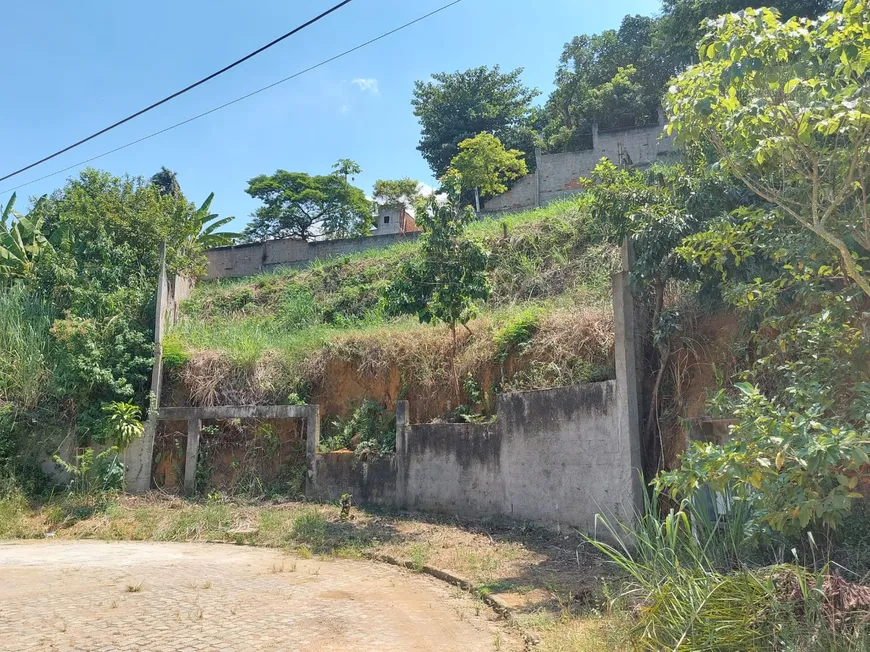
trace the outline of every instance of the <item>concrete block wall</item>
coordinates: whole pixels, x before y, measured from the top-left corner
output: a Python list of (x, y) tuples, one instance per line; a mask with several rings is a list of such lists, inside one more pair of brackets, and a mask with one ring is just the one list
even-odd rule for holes
[(601, 159), (605, 157), (618, 165), (625, 166), (645, 167), (674, 151), (674, 139), (663, 131), (663, 124), (600, 132), (593, 126), (593, 148), (589, 150), (550, 154), (536, 153), (537, 171), (520, 179), (505, 193), (486, 201), (485, 212), (496, 212), (520, 210), (541, 206), (582, 190), (578, 179), (588, 176)]
[(292, 239), (269, 240), (264, 242), (216, 248), (206, 251), (209, 266), (205, 279), (240, 277), (250, 276), (284, 266), (303, 266), (312, 260), (321, 259), (388, 247), (398, 243), (411, 241), (417, 237), (419, 233), (394, 233), (364, 237), (309, 242)]

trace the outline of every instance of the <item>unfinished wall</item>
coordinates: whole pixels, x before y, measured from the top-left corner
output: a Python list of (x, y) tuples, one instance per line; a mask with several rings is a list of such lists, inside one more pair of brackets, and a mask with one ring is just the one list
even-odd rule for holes
[(593, 148), (588, 150), (551, 154), (536, 153), (537, 171), (518, 180), (509, 191), (486, 202), (485, 212), (521, 210), (543, 205), (581, 190), (578, 180), (589, 175), (603, 156), (616, 164), (628, 167), (646, 167), (658, 159), (673, 152), (673, 137), (663, 133), (662, 124), (603, 132), (599, 132), (595, 126), (592, 134)]
[(360, 503), (446, 513), (472, 518), (504, 517), (546, 524), (564, 524), (594, 531), (596, 514), (612, 515), (622, 520), (629, 519), (642, 508), (637, 380), (637, 346), (634, 303), (629, 282), (630, 253), (626, 247), (622, 258), (623, 270), (613, 276), (613, 292), (616, 380), (538, 391), (498, 395), (495, 421), (488, 424), (408, 424), (410, 409), (407, 401), (398, 401), (396, 454), (368, 462), (348, 453), (316, 453), (317, 442), (308, 441), (310, 475), (307, 490), (309, 497), (332, 501), (349, 492)]
[(566, 524), (592, 531), (596, 512), (630, 517), (634, 505), (630, 457), (618, 434), (615, 380), (556, 389), (500, 395), (494, 424), (441, 424), (399, 425), (396, 455), (362, 463), (351, 453), (317, 454), (314, 498), (336, 501), (346, 491), (363, 503), (480, 518), (498, 516), (547, 524)]
[(393, 233), (364, 237), (309, 242), (291, 239), (270, 240), (264, 242), (215, 248), (207, 251), (208, 269), (205, 279), (229, 277), (244, 277), (275, 269), (280, 266), (301, 266), (310, 261), (388, 247), (398, 243), (411, 241), (419, 235), (416, 233)]

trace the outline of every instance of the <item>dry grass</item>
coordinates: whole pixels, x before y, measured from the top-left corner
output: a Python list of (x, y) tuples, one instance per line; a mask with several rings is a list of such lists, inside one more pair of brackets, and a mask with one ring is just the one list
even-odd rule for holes
[[(438, 417), (457, 405), (450, 362), (452, 341), (447, 327), (405, 323), (344, 332), (308, 351), (306, 357), (289, 362), (279, 350), (271, 350), (247, 364), (234, 361), (230, 352), (209, 350), (196, 353), (180, 371), (181, 397), (196, 405), (235, 404), (257, 404), (282, 401), (300, 386), (306, 386), (312, 399), (321, 402), (327, 421), (353, 407), (354, 400), (371, 397), (391, 404), (401, 394), (410, 401), (422, 420)], [(484, 315), (470, 323), (468, 330), (460, 330), (456, 366), (459, 379), (471, 378), (488, 397), (479, 408), (483, 412), (491, 411), (495, 393), (562, 386), (612, 377), (613, 328), (610, 309), (569, 306), (541, 308), (541, 320), (530, 339), (505, 359), (500, 359), (495, 338), (513, 313), (503, 312)], [(329, 402), (334, 395), (346, 398), (341, 405)], [(476, 403), (465, 392), (459, 402)]]

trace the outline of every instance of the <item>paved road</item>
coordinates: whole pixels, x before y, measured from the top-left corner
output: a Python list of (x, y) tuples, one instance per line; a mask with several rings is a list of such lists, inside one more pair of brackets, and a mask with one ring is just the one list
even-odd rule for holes
[(272, 550), (226, 545), (192, 544), (112, 543), (91, 541), (59, 542), (0, 543), (0, 650), (28, 651), (33, 650), (155, 650), (197, 652), (203, 650), (254, 650), (467, 651), (512, 650), (518, 643), (485, 608), (453, 588), (431, 578), (374, 562), (342, 560), (300, 560)]

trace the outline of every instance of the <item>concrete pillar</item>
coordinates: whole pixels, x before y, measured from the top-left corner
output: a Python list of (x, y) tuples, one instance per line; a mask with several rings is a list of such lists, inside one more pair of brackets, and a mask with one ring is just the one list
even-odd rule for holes
[(622, 252), (622, 270), (614, 275), (612, 279), (614, 318), (617, 428), (623, 465), (619, 471), (622, 476), (622, 484), (625, 488), (625, 494), (619, 502), (622, 515), (614, 515), (625, 519), (643, 510), (643, 486), (641, 480), (642, 461), (641, 451), (638, 361), (638, 343), (636, 327), (635, 303), (630, 284), (630, 272), (632, 257), (630, 245), (625, 243)]
[(202, 423), (200, 419), (194, 418), (188, 420), (188, 430), (185, 460), (184, 483), (184, 493), (189, 496), (194, 495), (196, 489), (195, 485), (197, 465)]
[(406, 506), (406, 495), (408, 460), (408, 443), (407, 439), (409, 432), (410, 413), (409, 402), (404, 399), (396, 402), (396, 451), (394, 459), (396, 466), (396, 484), (395, 507), (402, 508)]
[(160, 245), (161, 266), (158, 282), (155, 321), (154, 355), (149, 406), (142, 437), (134, 440), (124, 453), (125, 472), (127, 489), (132, 493), (146, 493), (150, 488), (153, 452), (162, 384), (162, 342), (166, 319), (168, 296), (168, 283), (166, 271), (166, 257), (165, 244)]
[(593, 123), (591, 127), (592, 131), (592, 141), (593, 151), (598, 149), (598, 123)]
[(305, 495), (309, 497), (314, 497), (317, 491), (316, 482), (316, 457), (319, 446), (320, 432), (320, 418), (319, 405), (309, 405), (309, 413), (307, 421), (306, 457), (307, 469), (306, 478)]

